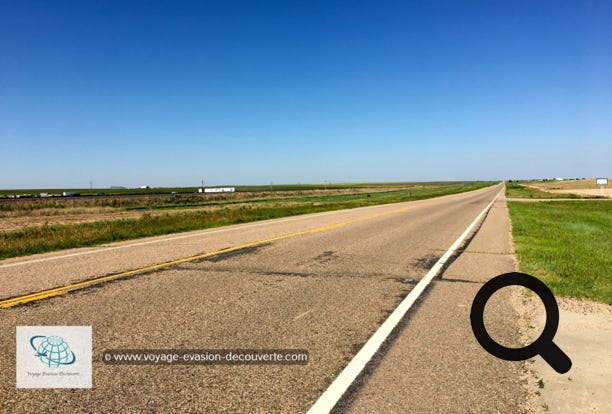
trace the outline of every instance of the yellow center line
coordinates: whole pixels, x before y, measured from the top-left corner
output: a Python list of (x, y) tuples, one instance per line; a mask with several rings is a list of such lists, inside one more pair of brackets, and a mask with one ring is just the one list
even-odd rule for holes
[(337, 223), (288, 234), (281, 235), (214, 251), (143, 267), (110, 275), (95, 278), (33, 293), (10, 298), (0, 301), (0, 309), (8, 308), (65, 294), (69, 292), (82, 289), (114, 280), (121, 279), (138, 274), (169, 267), (172, 267), (180, 264), (197, 260), (207, 258), (242, 249), (261, 245), (280, 240), (303, 235), (322, 232), (341, 227), (354, 223), (373, 219), (388, 215), (401, 213), (415, 208), (428, 206), (433, 203), (423, 203), (416, 206), (411, 206), (371, 215), (359, 218), (347, 220)]

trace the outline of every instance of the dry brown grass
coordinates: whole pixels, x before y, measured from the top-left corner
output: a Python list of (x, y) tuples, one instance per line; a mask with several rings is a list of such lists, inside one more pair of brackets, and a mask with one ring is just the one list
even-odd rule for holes
[[(541, 182), (537, 181), (532, 182), (524, 183), (524, 185), (531, 186), (544, 190), (559, 190), (582, 189), (597, 189), (600, 187), (595, 184), (595, 179), (574, 180), (552, 181)], [(612, 182), (612, 180), (608, 181)]]
[[(174, 209), (170, 211), (162, 210), (148, 210), (143, 212), (142, 210), (130, 211), (109, 208), (75, 209), (52, 211), (53, 214), (45, 215), (41, 214), (25, 215), (17, 215), (0, 220), (0, 231), (14, 231), (36, 226), (47, 226), (73, 224), (90, 223), (101, 221), (108, 221), (124, 219), (139, 219), (146, 215), (153, 217), (171, 214), (178, 214), (188, 212), (217, 211), (221, 209), (231, 210), (238, 208), (253, 207), (252, 204), (242, 203), (223, 206), (206, 206), (194, 208)], [(275, 207), (282, 203), (274, 203)]]
[(608, 197), (612, 197), (612, 189), (609, 185), (602, 189), (596, 185), (596, 179), (586, 179), (584, 180), (568, 180), (558, 181), (536, 182), (530, 182), (522, 184), (526, 187), (529, 187), (550, 193), (557, 194), (575, 194), (579, 196), (594, 197), (600, 196)]
[[(132, 197), (119, 197), (115, 196), (101, 197), (23, 199), (0, 202), (0, 231), (14, 231), (34, 226), (88, 223), (97, 221), (141, 218), (146, 213), (153, 217), (165, 214), (175, 214), (191, 211), (216, 211), (222, 208), (230, 209), (239, 208), (255, 208), (248, 200), (264, 200), (268, 207), (297, 206), (304, 202), (281, 201), (281, 199), (296, 197), (322, 196), (373, 193), (396, 190), (396, 188), (356, 188), (354, 189), (340, 189), (293, 191), (250, 192), (210, 195), (196, 194), (178, 197), (174, 196), (144, 195)], [(172, 209), (148, 210), (128, 210), (132, 208), (151, 208), (165, 205), (177, 207)], [(212, 203), (208, 206), (188, 206), (190, 204)], [(241, 202), (234, 204), (213, 204), (228, 202)], [(185, 207), (181, 208), (181, 203), (185, 203)]]
[[(226, 202), (312, 196), (324, 196), (348, 194), (357, 194), (381, 192), (398, 190), (405, 187), (378, 187), (374, 188), (360, 188), (316, 190), (273, 191), (243, 192), (216, 194), (201, 194), (197, 193), (176, 195), (151, 195), (117, 196), (79, 197), (66, 198), (62, 197), (36, 198), (7, 200), (0, 200), (0, 218), (33, 215), (52, 215), (64, 213), (52, 213), (53, 210), (68, 211), (78, 214), (84, 211), (78, 209), (87, 209), (95, 214), (97, 208), (104, 208), (121, 209), (155, 207), (159, 206), (204, 203), (221, 203)], [(413, 186), (418, 189), (421, 186)], [(102, 213), (106, 210), (98, 210)], [(40, 212), (35, 214), (34, 210)]]
[(78, 215), (101, 214), (115, 212), (119, 209), (111, 207), (73, 207), (69, 208), (47, 208), (33, 209), (19, 210), (15, 209), (7, 211), (0, 211), (0, 219), (23, 217), (40, 217), (63, 216)]

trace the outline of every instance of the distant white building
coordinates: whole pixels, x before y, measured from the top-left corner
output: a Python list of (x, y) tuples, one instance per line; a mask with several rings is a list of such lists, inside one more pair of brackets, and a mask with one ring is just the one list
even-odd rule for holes
[(224, 188), (199, 188), (198, 191), (200, 193), (218, 193), (231, 192), (235, 192), (235, 188), (233, 187), (226, 187)]

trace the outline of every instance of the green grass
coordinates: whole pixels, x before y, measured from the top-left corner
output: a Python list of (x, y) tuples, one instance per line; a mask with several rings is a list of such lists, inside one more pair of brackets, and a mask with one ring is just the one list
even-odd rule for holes
[(525, 186), (514, 182), (506, 182), (506, 197), (519, 198), (551, 199), (563, 198), (567, 199), (569, 198), (573, 199), (590, 198), (599, 198), (601, 197), (585, 196), (581, 196), (576, 194), (566, 193), (553, 193), (544, 191), (530, 187)]
[(521, 271), (536, 276), (548, 285), (555, 294), (587, 299), (612, 304), (612, 201), (553, 201), (533, 203), (510, 202), (509, 206), (512, 223), (515, 249), (520, 262)]
[(490, 182), (461, 182), (438, 187), (383, 192), (296, 198), (282, 201), (274, 200), (274, 205), (254, 204), (249, 201), (237, 205), (221, 207), (219, 210), (186, 212), (153, 216), (145, 213), (141, 219), (128, 219), (77, 224), (32, 227), (17, 231), (0, 233), (0, 259), (77, 247), (91, 246), (116, 241), (195, 230), (260, 220), (310, 213), (422, 199), (468, 191), (489, 186), (496, 183)]

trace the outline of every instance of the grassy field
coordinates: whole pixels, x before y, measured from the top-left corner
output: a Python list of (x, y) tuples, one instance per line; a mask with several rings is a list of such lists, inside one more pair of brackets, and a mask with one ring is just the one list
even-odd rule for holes
[(293, 202), (344, 201), (385, 192), (390, 197), (402, 197), (414, 195), (427, 196), (465, 185), (470, 183), (462, 182), (428, 182), (426, 183), (377, 183), (333, 185), (326, 189), (313, 185), (280, 185), (271, 190), (266, 187), (243, 187), (243, 191), (231, 193), (215, 193), (203, 194), (199, 193), (155, 194), (120, 194), (91, 197), (63, 197), (29, 198), (6, 200), (0, 200), (0, 218), (19, 216), (67, 214), (74, 210), (84, 211), (110, 208), (120, 211), (173, 209), (184, 209), (206, 207), (220, 207), (226, 205), (248, 202), (253, 203), (265, 203), (275, 201)]
[[(295, 196), (280, 198), (253, 200), (234, 200), (228, 199), (213, 201), (207, 210), (169, 212), (153, 215), (157, 209), (170, 209), (174, 204), (146, 205), (141, 218), (100, 221), (70, 225), (51, 225), (35, 226), (16, 231), (0, 232), (0, 259), (69, 248), (89, 246), (110, 242), (207, 228), (239, 223), (317, 212), (423, 199), (468, 191), (496, 184), (492, 182), (456, 182), (454, 183), (418, 183), (409, 188), (398, 190), (325, 195), (325, 194), (310, 195), (305, 197)], [(191, 207), (199, 207), (203, 204), (202, 198), (197, 198)], [(189, 203), (176, 204), (182, 208), (189, 207)], [(389, 187), (397, 186), (397, 183), (391, 183)], [(65, 201), (73, 202), (79, 197)]]
[(515, 249), (520, 262), (521, 271), (534, 275), (546, 283), (555, 294), (588, 299), (612, 305), (612, 202), (604, 201), (554, 201), (533, 203), (510, 202), (509, 206), (512, 223)]
[(359, 189), (348, 189), (311, 190), (291, 191), (269, 191), (199, 194), (194, 193), (174, 194), (163, 194), (113, 195), (90, 197), (63, 197), (31, 198), (4, 200), (0, 202), (0, 218), (13, 216), (36, 215), (37, 211), (43, 214), (48, 214), (50, 210), (59, 210), (61, 215), (75, 209), (91, 209), (108, 208), (126, 211), (152, 209), (195, 208), (205, 206), (218, 206), (229, 204), (247, 202), (263, 202), (267, 201), (289, 199), (297, 197), (303, 198), (311, 196), (316, 196), (320, 194), (331, 195), (350, 193), (376, 192), (385, 191), (385, 188)]
[(5, 196), (27, 194), (37, 196), (41, 193), (60, 195), (64, 192), (76, 192), (83, 196), (98, 195), (120, 195), (165, 194), (169, 194), (173, 192), (180, 193), (194, 193), (198, 191), (198, 187), (183, 187), (169, 188), (147, 188), (143, 189), (139, 188), (118, 188), (114, 189), (108, 188), (104, 189), (94, 188), (63, 188), (41, 189), (0, 189), (0, 196)]
[(553, 193), (526, 186), (515, 182), (506, 182), (506, 197), (519, 198), (551, 199), (564, 198), (580, 199), (581, 198), (600, 198), (596, 196), (582, 196), (570, 193)]

